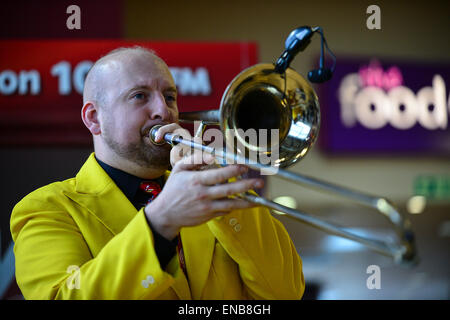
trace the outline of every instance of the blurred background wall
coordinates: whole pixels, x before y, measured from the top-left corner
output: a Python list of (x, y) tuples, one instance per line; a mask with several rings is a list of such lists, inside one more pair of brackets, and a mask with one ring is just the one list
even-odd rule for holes
[[(60, 1), (57, 7), (64, 11), (58, 12), (48, 0), (37, 4), (26, 1), (7, 2), (2, 13), (2, 30), (0, 36), (4, 39), (29, 38), (122, 38), (135, 40), (184, 41), (253, 41), (259, 45), (259, 62), (273, 62), (282, 52), (285, 40), (290, 31), (301, 25), (318, 25), (323, 28), (329, 45), (337, 57), (346, 56), (450, 64), (448, 34), (450, 30), (449, 5), (446, 1), (304, 1), (285, 0), (246, 1), (229, 0), (222, 1)], [(412, 269), (396, 266), (391, 260), (351, 243), (325, 234), (284, 216), (279, 216), (291, 235), (302, 258), (308, 288), (305, 298), (322, 299), (445, 299), (450, 298), (449, 247), (450, 199), (428, 201), (422, 214), (414, 215), (407, 213), (407, 202), (414, 194), (414, 181), (419, 175), (450, 176), (450, 158), (421, 154), (402, 156), (385, 155), (355, 156), (330, 156), (315, 147), (304, 160), (289, 169), (390, 198), (410, 217), (416, 233), (421, 263)], [(88, 148), (27, 148), (10, 147), (0, 149), (2, 227), (8, 222), (13, 205), (29, 192), (45, 184), (74, 176), (92, 149)], [(266, 194), (272, 198), (287, 194), (295, 199), (299, 209), (317, 214), (355, 229), (385, 236), (388, 224), (370, 210), (351, 205), (337, 198), (295, 187), (277, 178), (269, 177)], [(316, 67), (321, 43), (317, 39), (293, 61), (292, 67), (305, 76), (308, 71)], [(65, 7), (77, 3), (93, 28), (74, 32), (65, 29)], [(381, 8), (381, 30), (368, 30), (366, 8), (375, 3)], [(366, 287), (367, 269), (371, 264), (381, 267), (381, 290), (371, 290)], [(39, 23), (48, 18), (62, 21), (62, 27), (39, 30)], [(10, 241), (9, 230), (2, 229), (2, 256), (5, 262)], [(9, 296), (14, 296), (14, 290), (10, 289)]]

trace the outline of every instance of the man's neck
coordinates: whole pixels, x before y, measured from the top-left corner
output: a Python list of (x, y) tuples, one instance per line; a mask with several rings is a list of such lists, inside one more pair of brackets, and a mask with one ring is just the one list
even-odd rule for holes
[(159, 168), (148, 166), (150, 167), (145, 167), (138, 164), (127, 159), (115, 156), (107, 157), (101, 153), (96, 152), (95, 156), (101, 161), (112, 167), (123, 171), (137, 177), (144, 179), (156, 179), (162, 176), (169, 167), (157, 167)]

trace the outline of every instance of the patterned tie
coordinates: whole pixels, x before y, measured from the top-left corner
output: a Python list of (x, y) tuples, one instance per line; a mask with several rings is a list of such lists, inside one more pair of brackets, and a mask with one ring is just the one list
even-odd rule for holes
[(157, 182), (153, 181), (142, 181), (140, 185), (140, 190), (144, 192), (147, 196), (148, 197), (147, 202), (147, 204), (153, 201), (158, 195), (161, 191), (161, 187), (160, 186)]
[[(153, 181), (143, 181), (140, 185), (140, 190), (144, 192), (147, 196), (148, 197), (147, 204), (151, 202), (158, 196), (161, 191), (161, 187), (157, 182)], [(184, 255), (183, 248), (181, 240), (179, 233), (177, 236), (178, 240), (177, 249), (179, 260), (180, 265), (187, 279), (187, 273)]]

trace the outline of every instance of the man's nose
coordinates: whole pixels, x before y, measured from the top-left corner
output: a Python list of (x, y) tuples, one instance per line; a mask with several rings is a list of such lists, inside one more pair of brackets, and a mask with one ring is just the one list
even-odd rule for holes
[(155, 97), (149, 106), (150, 119), (154, 120), (158, 120), (169, 121), (170, 119), (170, 112), (165, 100), (165, 96), (160, 93), (156, 95), (155, 96)]

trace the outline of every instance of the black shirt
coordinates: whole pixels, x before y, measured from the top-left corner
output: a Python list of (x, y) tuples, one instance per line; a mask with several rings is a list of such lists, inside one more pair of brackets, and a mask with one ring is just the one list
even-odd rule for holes
[[(141, 209), (146, 201), (142, 201), (143, 193), (139, 191), (140, 184), (144, 181), (148, 181), (127, 173), (123, 171), (110, 166), (96, 158), (98, 163), (115, 183), (137, 210)], [(153, 234), (155, 251), (160, 263), (161, 268), (164, 270), (176, 252), (176, 248), (178, 241), (178, 237), (171, 241), (165, 238), (157, 232), (154, 229), (148, 220), (147, 220)], [(158, 182), (162, 189), (164, 182), (164, 177), (161, 177), (152, 181)]]

